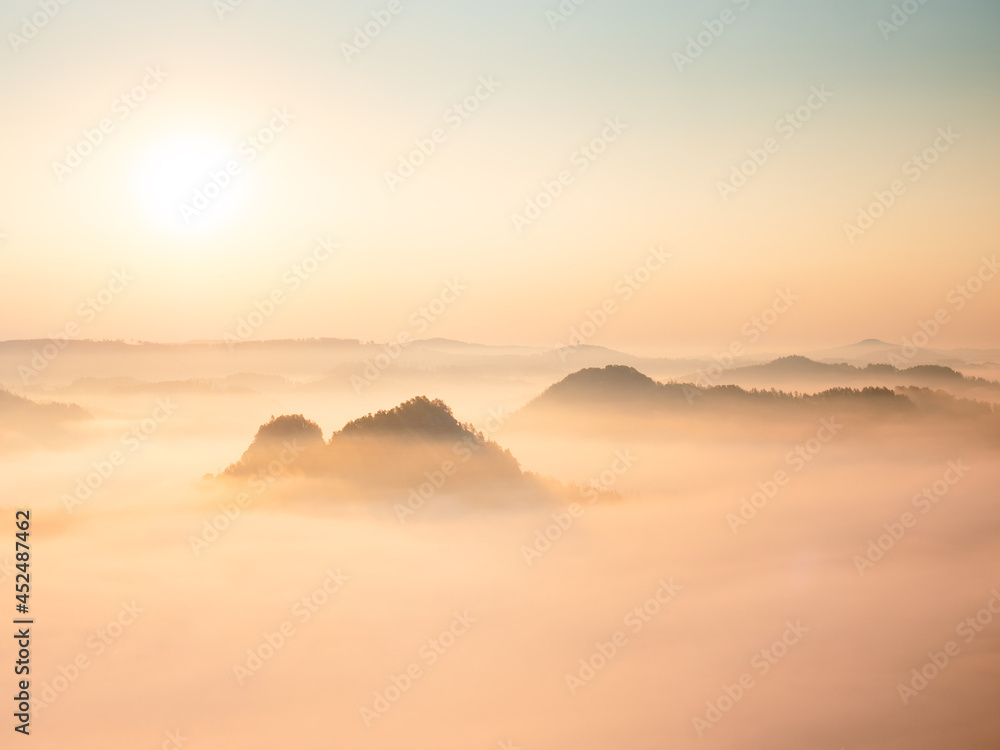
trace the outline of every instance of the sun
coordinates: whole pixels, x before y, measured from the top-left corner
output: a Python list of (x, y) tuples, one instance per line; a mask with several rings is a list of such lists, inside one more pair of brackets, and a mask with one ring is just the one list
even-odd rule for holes
[(220, 141), (197, 135), (181, 135), (166, 140), (151, 148), (139, 160), (135, 174), (134, 193), (137, 202), (147, 216), (162, 226), (183, 233), (200, 233), (229, 224), (238, 212), (246, 190), (244, 171), (235, 150)]

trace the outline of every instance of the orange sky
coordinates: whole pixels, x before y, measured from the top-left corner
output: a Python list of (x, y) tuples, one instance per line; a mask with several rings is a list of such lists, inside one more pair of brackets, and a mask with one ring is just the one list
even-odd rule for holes
[[(667, 9), (650, 2), (588, 3), (560, 22), (525, 0), (493, 8), (407, 4), (357, 54), (344, 47), (382, 5), (337, 11), (309, 1), (285, 9), (246, 3), (219, 18), (209, 2), (178, 2), (164, 8), (97, 0), (63, 6), (32, 39), (8, 37), (0, 86), (11, 104), (0, 144), (0, 262), (4, 271), (0, 339), (46, 337), (80, 323), (80, 337), (158, 340), (219, 339), (275, 292), (283, 298), (253, 336), (394, 339), (453, 280), (468, 288), (431, 320), (423, 335), (484, 342), (553, 345), (611, 297), (617, 308), (590, 342), (635, 351), (722, 349), (785, 288), (800, 298), (753, 346), (763, 351), (844, 344), (870, 336), (898, 342), (943, 305), (954, 313), (931, 346), (1000, 346), (1000, 297), (989, 282), (958, 311), (945, 300), (997, 251), (993, 221), (997, 195), (997, 8), (988, 2), (924, 6), (895, 31), (883, 25), (892, 7), (865, 3), (716, 3)], [(626, 299), (617, 286), (645, 262), (651, 247), (664, 247), (672, 256)], [(78, 312), (123, 269), (135, 279), (91, 318)], [(0, 29), (20, 35), (36, 6), (18, 1), (0, 12)], [(878, 217), (863, 234), (845, 228), (873, 205)], [(339, 247), (326, 261), (308, 261), (323, 236)], [(197, 192), (213, 194), (191, 218)]]

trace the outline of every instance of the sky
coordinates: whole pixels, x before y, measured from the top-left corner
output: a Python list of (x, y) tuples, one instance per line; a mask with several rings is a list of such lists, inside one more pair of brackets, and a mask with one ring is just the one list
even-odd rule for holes
[[(332, 337), (387, 341), (404, 334), (497, 344), (556, 345), (591, 320), (587, 342), (635, 352), (719, 352), (738, 339), (754, 351), (795, 351), (873, 338), (901, 342), (944, 308), (948, 314), (929, 347), (1000, 347), (1000, 301), (987, 263), (995, 254), (1000, 83), (1000, 6), (993, 2), (731, 1), (657, 3), (638, 0), (460, 2), (441, 0), (359, 2), (12, 0), (0, 8), (0, 85), (6, 112), (0, 123), (0, 339), (69, 337), (165, 341), (220, 339), (248, 320), (251, 338)], [(751, 342), (742, 331), (769, 308), (768, 323)]]

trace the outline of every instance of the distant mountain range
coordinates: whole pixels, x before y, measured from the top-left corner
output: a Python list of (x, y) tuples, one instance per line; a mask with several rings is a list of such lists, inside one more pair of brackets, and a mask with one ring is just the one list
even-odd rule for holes
[(941, 365), (917, 365), (900, 369), (888, 364), (871, 364), (860, 366), (843, 363), (820, 362), (801, 356), (780, 357), (765, 364), (736, 367), (722, 372), (714, 378), (717, 383), (739, 385), (743, 387), (772, 388), (791, 390), (822, 389), (840, 386), (927, 387), (944, 389), (953, 395), (988, 400), (1000, 400), (1000, 383), (978, 377), (965, 375), (949, 367)]
[[(946, 422), (959, 434), (994, 440), (1000, 438), (1000, 416), (991, 404), (955, 397), (941, 390), (912, 386), (851, 388), (840, 386), (805, 394), (769, 389), (747, 389), (734, 385), (696, 386), (692, 383), (658, 382), (631, 367), (614, 365), (581, 370), (554, 384), (520, 410), (508, 423), (510, 429), (527, 432), (603, 435), (635, 435), (666, 430), (680, 439), (687, 435), (752, 438), (790, 430), (794, 432), (825, 417), (835, 416), (851, 423), (858, 434), (888, 429), (936, 429)], [(825, 372), (828, 366), (800, 358), (777, 362), (775, 369), (791, 368), (795, 373), (817, 370)], [(913, 367), (915, 378), (963, 379), (958, 373)], [(833, 368), (851, 368), (847, 364)]]
[[(876, 339), (867, 339), (850, 345), (805, 353), (809, 358), (827, 363), (843, 362), (861, 366), (868, 364), (893, 364), (891, 356), (898, 360), (903, 350), (903, 344), (894, 344)], [(1000, 350), (967, 348), (949, 349), (920, 348), (912, 357), (907, 357), (907, 363), (913, 365), (934, 364), (955, 367), (990, 365), (996, 368), (1000, 363)]]
[(748, 406), (773, 410), (800, 409), (821, 406), (825, 409), (834, 402), (841, 408), (886, 409), (898, 412), (910, 412), (914, 406), (911, 400), (886, 388), (832, 388), (817, 394), (800, 395), (774, 390), (747, 390), (731, 385), (698, 386), (692, 383), (660, 383), (631, 367), (620, 365), (613, 365), (602, 368), (587, 368), (572, 374), (547, 389), (523, 409), (524, 413), (551, 407), (585, 407), (638, 408), (642, 410), (709, 410)]
[[(235, 344), (209, 341), (178, 344), (76, 340), (64, 342), (57, 357), (50, 361), (39, 353), (50, 343), (46, 340), (0, 341), (0, 382), (30, 386), (45, 384), (65, 387), (86, 375), (85, 387), (95, 388), (95, 380), (112, 379), (114, 388), (128, 388), (127, 377), (140, 383), (169, 382), (176, 388), (183, 381), (195, 381), (197, 389), (209, 390), (209, 382), (222, 381), (219, 386), (236, 389), (240, 384), (224, 381), (235, 373), (259, 374), (268, 378), (278, 377), (307, 384), (311, 387), (340, 387), (385, 352), (383, 344), (342, 339), (306, 339), (239, 342)], [(429, 370), (457, 378), (499, 377), (542, 381), (562, 377), (583, 368), (625, 364), (662, 379), (685, 379), (716, 364), (712, 356), (672, 357), (642, 357), (598, 346), (562, 347), (491, 346), (438, 339), (415, 341), (398, 351), (380, 377), (397, 380), (419, 378)], [(962, 370), (968, 374), (1000, 372), (1000, 350), (946, 350), (920, 349), (907, 363), (913, 365), (940, 365)], [(870, 364), (889, 364), (891, 354), (899, 355), (902, 347), (871, 338), (849, 346), (806, 353), (811, 360), (825, 364), (845, 363), (861, 367)], [(764, 364), (780, 355), (758, 354), (737, 359), (735, 367)]]

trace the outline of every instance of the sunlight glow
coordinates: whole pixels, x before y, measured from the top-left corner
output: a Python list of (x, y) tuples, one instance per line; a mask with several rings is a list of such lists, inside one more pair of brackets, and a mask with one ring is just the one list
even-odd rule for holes
[(162, 226), (184, 233), (197, 233), (229, 224), (239, 210), (245, 190), (243, 170), (231, 149), (217, 141), (202, 136), (186, 135), (168, 140), (151, 149), (141, 161), (135, 175), (135, 198), (146, 214)]

